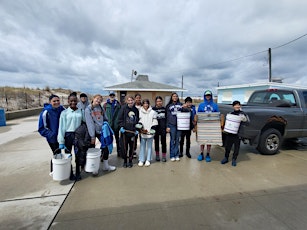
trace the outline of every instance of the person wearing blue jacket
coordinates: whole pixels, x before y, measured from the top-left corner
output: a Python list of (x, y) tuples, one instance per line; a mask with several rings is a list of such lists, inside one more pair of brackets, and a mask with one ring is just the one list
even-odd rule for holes
[[(60, 153), (59, 146), (57, 139), (59, 125), (60, 113), (66, 109), (61, 105), (60, 104), (60, 98), (56, 95), (52, 94), (49, 98), (49, 103), (45, 103), (42, 111), (39, 116), (38, 128), (38, 132), (39, 132), (41, 136), (45, 137), (54, 155), (55, 154)], [(52, 162), (51, 160), (50, 172), (52, 172), (53, 168), (52, 167)]]
[[(218, 106), (213, 100), (213, 96), (212, 91), (208, 90), (207, 89), (204, 93), (204, 102), (200, 103), (199, 107), (198, 108), (198, 112), (204, 112), (208, 113), (215, 112), (219, 112), (219, 110)], [(211, 145), (207, 145), (207, 150), (206, 159), (205, 157), (206, 162), (211, 162), (210, 152), (211, 148)], [(200, 145), (200, 148), (201, 152), (198, 157), (199, 162), (200, 161), (204, 160), (204, 153), (203, 155), (204, 149), (204, 145)]]

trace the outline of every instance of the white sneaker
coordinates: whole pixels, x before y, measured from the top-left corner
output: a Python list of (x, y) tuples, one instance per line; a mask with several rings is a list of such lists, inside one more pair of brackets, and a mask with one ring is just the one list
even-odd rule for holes
[(149, 166), (151, 164), (150, 161), (147, 160), (145, 163), (145, 166)]
[(178, 155), (175, 159), (176, 161), (180, 161), (180, 157)]
[(173, 163), (175, 160), (175, 158), (173, 157), (170, 159)]
[(138, 166), (141, 167), (144, 165), (142, 161), (139, 161)]
[(102, 167), (103, 171), (115, 171), (116, 169), (116, 167), (114, 166), (108, 165), (108, 167)]

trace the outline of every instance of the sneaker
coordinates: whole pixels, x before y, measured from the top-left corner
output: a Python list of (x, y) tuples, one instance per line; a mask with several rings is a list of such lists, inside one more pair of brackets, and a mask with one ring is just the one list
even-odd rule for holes
[(137, 153), (135, 152), (133, 152), (133, 158), (137, 158)]
[(92, 175), (95, 176), (93, 177), (98, 176), (99, 172), (98, 171), (96, 172), (92, 172)]
[(69, 179), (73, 181), (77, 180), (76, 179), (76, 176), (73, 174), (71, 174)]
[(76, 181), (80, 181), (82, 178), (80, 174), (76, 174)]
[(115, 171), (116, 169), (116, 167), (114, 166), (108, 165), (108, 167), (106, 168), (103, 167), (103, 171)]
[(177, 156), (175, 159), (176, 161), (180, 161), (180, 157)]
[(129, 168), (132, 168), (133, 167), (133, 163), (131, 162), (129, 162), (128, 165)]
[(232, 160), (232, 166), (236, 167), (235, 166), (237, 165), (236, 160)]
[(160, 159), (159, 155), (156, 155), (156, 161), (160, 161)]
[(228, 158), (224, 157), (226, 158), (222, 159), (221, 164), (225, 164), (228, 163)]
[(200, 161), (204, 160), (204, 158), (203, 154), (199, 154), (198, 159), (198, 161)]
[(211, 162), (211, 158), (210, 155), (207, 155), (206, 158), (206, 162)]
[(127, 162), (124, 162), (123, 165), (124, 168), (127, 168), (128, 164), (127, 166)]
[(170, 161), (171, 160), (173, 163), (175, 161), (175, 157), (171, 157)]
[(166, 158), (164, 157), (162, 157), (162, 162), (166, 162)]
[(141, 167), (145, 164), (141, 161), (139, 161), (138, 166)]
[(183, 157), (183, 154), (181, 153), (180, 152), (179, 157)]
[(187, 151), (186, 156), (189, 158), (191, 158), (191, 154), (188, 152)]
[(150, 161), (147, 160), (145, 163), (145, 166), (150, 166), (151, 162), (150, 164)]

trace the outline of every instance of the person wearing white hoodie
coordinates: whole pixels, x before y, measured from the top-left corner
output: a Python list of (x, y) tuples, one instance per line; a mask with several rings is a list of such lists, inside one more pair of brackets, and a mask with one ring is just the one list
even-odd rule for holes
[[(142, 127), (140, 130), (141, 136), (141, 142), (138, 166), (143, 167), (145, 161), (145, 166), (149, 166), (152, 158), (152, 145), (155, 132), (155, 128), (158, 124), (157, 118), (157, 114), (152, 108), (148, 99), (144, 99), (142, 102), (142, 106), (139, 111), (139, 123), (141, 123)], [(146, 144), (147, 146), (147, 152), (146, 149)]]

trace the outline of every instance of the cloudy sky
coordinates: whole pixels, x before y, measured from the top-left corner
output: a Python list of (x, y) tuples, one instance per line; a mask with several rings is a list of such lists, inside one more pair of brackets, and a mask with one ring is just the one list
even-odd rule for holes
[(0, 86), (24, 86), (32, 88), (59, 87), (91, 93), (103, 93), (103, 87), (130, 82), (132, 70), (148, 75), (151, 81), (181, 87), (182, 75), (184, 88), (188, 90), (185, 95), (195, 96), (202, 95), (204, 90), (208, 88), (215, 90), (218, 84), (221, 86), (268, 81), (268, 48), (272, 48), (272, 78), (282, 78), (284, 83), (305, 85), (307, 70), (306, 62), (307, 58), (307, 1), (297, 0), (206, 0), (154, 0), (150, 1), (136, 0), (26, 0), (0, 0)]

